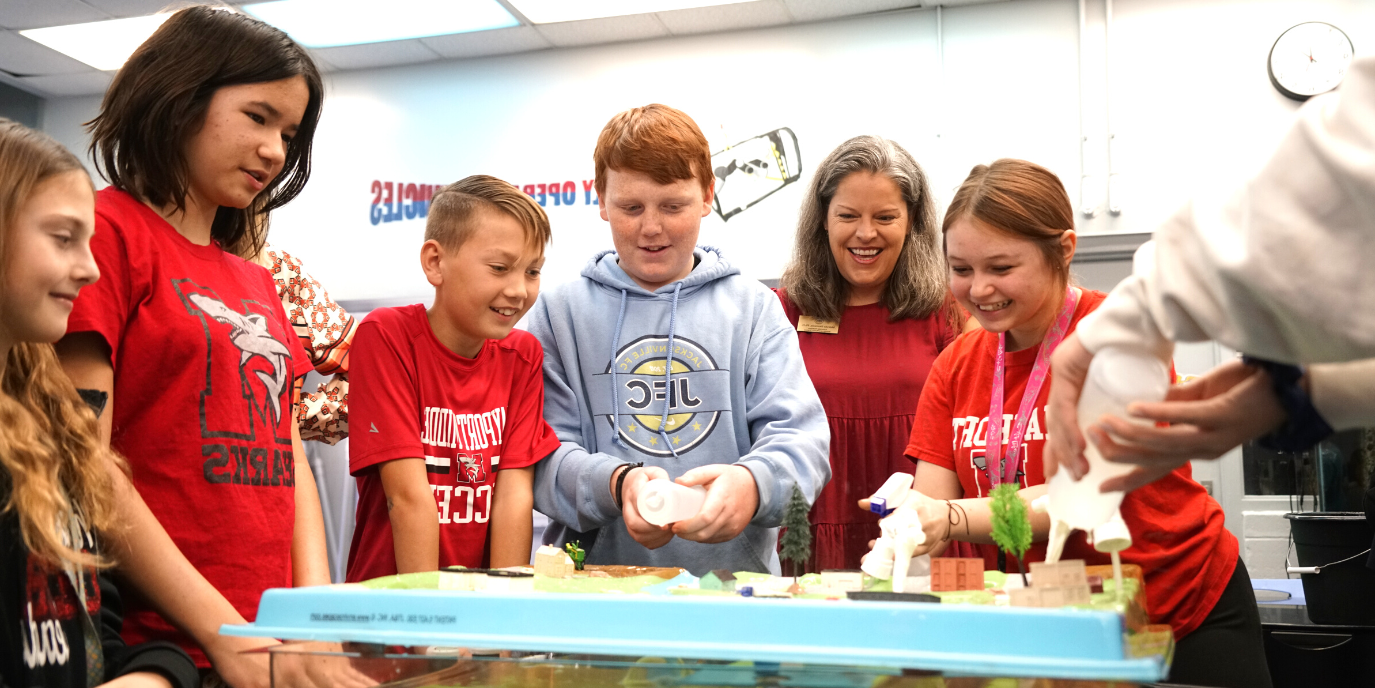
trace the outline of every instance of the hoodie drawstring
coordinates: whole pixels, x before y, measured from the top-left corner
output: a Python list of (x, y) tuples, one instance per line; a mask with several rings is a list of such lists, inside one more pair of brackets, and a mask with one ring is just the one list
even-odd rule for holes
[[(613, 360), (611, 366), (611, 379), (613, 391), (613, 442), (626, 449), (630, 449), (621, 436), (621, 431), (619, 423), (619, 387), (617, 378), (618, 360)], [(627, 303), (627, 290), (622, 289), (618, 316), (613, 337), (612, 347), (613, 357), (619, 350), (620, 339)]]
[(676, 316), (676, 308), (682, 283), (680, 280), (675, 286), (671, 306), (668, 339), (665, 360), (665, 404), (660, 424), (659, 433), (669, 450), (676, 459), (678, 455), (665, 430), (671, 403), (674, 397), (672, 385), (672, 361), (675, 338)]

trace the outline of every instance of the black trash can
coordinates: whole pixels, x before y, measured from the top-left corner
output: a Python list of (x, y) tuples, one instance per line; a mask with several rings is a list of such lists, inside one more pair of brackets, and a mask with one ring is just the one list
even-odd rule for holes
[(1365, 566), (1374, 534), (1364, 513), (1358, 512), (1287, 513), (1300, 567), (1320, 567), (1320, 573), (1301, 575), (1310, 620), (1315, 624), (1338, 625), (1375, 626), (1375, 571)]

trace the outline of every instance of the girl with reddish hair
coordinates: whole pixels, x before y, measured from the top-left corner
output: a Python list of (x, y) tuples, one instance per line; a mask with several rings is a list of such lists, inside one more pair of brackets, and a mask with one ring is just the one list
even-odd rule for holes
[[(1005, 568), (990, 536), (989, 491), (1000, 482), (1014, 482), (1027, 503), (1046, 492), (1040, 454), (1045, 443), (1048, 358), (1055, 347), (1105, 296), (1073, 285), (1068, 269), (1076, 247), (1072, 207), (1061, 180), (1045, 168), (1022, 160), (1004, 159), (975, 167), (952, 199), (944, 220), (945, 250), (953, 296), (983, 327), (961, 336), (935, 360), (921, 397), (906, 454), (918, 462), (913, 487), (924, 497), (918, 508), (927, 542), (915, 554), (942, 552), (953, 540), (976, 544), (988, 568)], [(1254, 687), (1270, 686), (1255, 600), (1236, 538), (1224, 528), (1224, 511), (1192, 477), (1187, 463), (1159, 481), (1128, 494), (1121, 506), (1121, 515), (1133, 534), (1134, 546), (1122, 552), (1122, 561), (1142, 567), (1150, 622), (1171, 625), (1177, 641), (1170, 681), (1192, 685)], [(1064, 557), (1097, 564), (1109, 561), (1077, 532), (1065, 546)], [(1031, 514), (1036, 542), (1024, 560), (1043, 561), (1050, 522), (1045, 514)]]

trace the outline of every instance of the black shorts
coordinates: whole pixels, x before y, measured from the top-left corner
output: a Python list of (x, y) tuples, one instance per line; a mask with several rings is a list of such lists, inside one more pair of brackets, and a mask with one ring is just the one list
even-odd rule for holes
[(1170, 683), (1223, 688), (1271, 688), (1272, 684), (1265, 655), (1263, 634), (1254, 592), (1245, 564), (1239, 557), (1234, 572), (1218, 602), (1199, 627), (1177, 642), (1169, 679)]

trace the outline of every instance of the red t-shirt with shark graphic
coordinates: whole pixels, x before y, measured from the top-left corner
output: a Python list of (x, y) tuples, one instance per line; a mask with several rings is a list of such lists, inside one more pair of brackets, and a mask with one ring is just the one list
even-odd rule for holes
[(536, 337), (517, 329), (501, 340), (487, 340), (475, 359), (462, 358), (444, 346), (433, 334), (424, 306), (418, 305), (375, 310), (360, 324), (351, 349), (350, 470), (357, 478), (359, 494), (356, 525), (348, 562), (347, 581), (355, 582), (397, 573), (393, 536), (378, 465), (395, 459), (424, 458), (439, 521), (439, 566), (485, 566), (487, 537), (497, 471), (532, 466), (559, 447), (560, 442), (544, 418), (543, 350)]
[[(68, 323), (68, 333), (95, 332), (109, 344), (114, 371), (111, 446), (128, 460), (135, 487), (179, 548), (203, 576), (248, 620), (254, 619), (262, 591), (292, 585), (290, 553), (294, 520), (294, 469), (291, 428), (295, 421), (291, 407), (292, 381), (313, 368), (285, 314), (270, 273), (217, 247), (192, 244), (156, 213), (125, 192), (108, 187), (98, 193), (92, 250), (102, 276), (81, 290)], [(172, 640), (188, 651), (200, 666), (210, 666), (194, 642), (179, 633), (138, 597), (129, 595), (123, 631), (126, 641)]]

